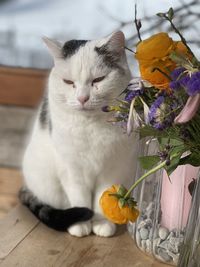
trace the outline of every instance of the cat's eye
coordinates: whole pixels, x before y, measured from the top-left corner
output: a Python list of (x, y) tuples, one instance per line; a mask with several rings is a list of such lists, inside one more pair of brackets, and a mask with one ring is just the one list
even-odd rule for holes
[(74, 82), (70, 80), (64, 79), (63, 80), (66, 84), (73, 85), (74, 85)]
[(95, 83), (102, 82), (100, 81), (104, 80), (105, 76), (101, 76), (101, 77), (96, 78), (92, 81), (92, 85)]

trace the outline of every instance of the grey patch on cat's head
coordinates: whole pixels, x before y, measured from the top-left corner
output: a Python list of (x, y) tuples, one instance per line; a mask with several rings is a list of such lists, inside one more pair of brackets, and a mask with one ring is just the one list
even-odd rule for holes
[[(105, 39), (104, 37), (104, 44), (103, 44), (100, 46), (97, 45), (94, 49), (98, 56), (102, 58), (105, 65), (111, 68), (121, 70), (119, 71), (124, 72), (123, 66), (125, 61), (125, 52), (124, 48), (125, 44), (125, 38), (123, 32), (119, 31), (113, 33)], [(106, 44), (105, 42), (106, 40)]]
[(48, 99), (46, 96), (43, 100), (39, 115), (39, 121), (42, 128), (46, 128), (48, 126), (51, 133), (52, 129), (52, 124), (50, 118), (48, 103)]
[(78, 51), (80, 47), (84, 46), (88, 41), (86, 40), (73, 40), (66, 42), (62, 48), (62, 54), (64, 58), (67, 58), (73, 55)]
[(110, 68), (118, 69), (122, 69), (121, 68), (119, 64), (119, 56), (116, 52), (112, 51), (109, 50), (107, 44), (105, 44), (100, 47), (95, 47), (94, 49), (97, 53), (97, 54), (103, 58), (103, 60), (104, 64)]

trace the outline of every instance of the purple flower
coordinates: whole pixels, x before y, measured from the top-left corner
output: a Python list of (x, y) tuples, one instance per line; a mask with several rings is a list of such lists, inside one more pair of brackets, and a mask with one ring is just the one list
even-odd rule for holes
[(170, 88), (175, 91), (176, 90), (180, 89), (182, 87), (180, 86), (185, 86), (185, 84), (187, 81), (185, 80), (186, 76), (183, 77), (183, 73), (186, 69), (182, 67), (180, 68), (178, 68), (171, 72), (171, 76), (172, 80), (170, 83)]
[(140, 89), (138, 90), (128, 91), (125, 97), (125, 101), (130, 102), (137, 96), (138, 96), (142, 95), (143, 91), (144, 90)]
[(138, 96), (142, 95), (144, 91), (143, 90), (143, 84), (141, 78), (133, 78), (130, 82), (127, 88), (128, 92), (127, 92), (125, 97), (125, 101), (130, 102), (137, 96)]
[(182, 77), (179, 81), (181, 85), (182, 86), (186, 88), (188, 84), (188, 83), (190, 80), (190, 79), (189, 75), (186, 75)]
[(160, 96), (159, 96), (151, 106), (150, 108), (149, 115), (149, 123), (155, 128), (159, 130), (163, 130), (172, 125), (173, 121), (174, 121), (175, 115), (174, 109), (176, 108), (177, 104), (177, 102), (172, 98), (166, 97), (162, 95)]
[(158, 108), (160, 108), (161, 104), (165, 103), (164, 102), (164, 96), (159, 96), (156, 100), (152, 105), (150, 108), (149, 115), (149, 121), (152, 122), (150, 121), (154, 120), (156, 112), (157, 112)]
[(181, 85), (179, 81), (171, 81), (170, 84), (170, 88), (175, 91), (176, 90), (180, 89)]
[(199, 93), (200, 93), (200, 71), (195, 72), (190, 75), (187, 73), (182, 73), (186, 70), (183, 68), (177, 68), (179, 69), (175, 69), (171, 74), (172, 80), (170, 83), (170, 87), (172, 90), (176, 90), (182, 88), (180, 87), (184, 87), (186, 91), (189, 96), (193, 96)]
[(171, 72), (171, 76), (172, 80), (175, 80), (176, 81), (179, 77), (185, 70), (185, 68), (181, 67), (182, 68), (178, 68), (174, 70)]
[(194, 72), (191, 76), (188, 82), (187, 83), (187, 90), (186, 88), (188, 95), (193, 96), (199, 93), (200, 93), (200, 72)]

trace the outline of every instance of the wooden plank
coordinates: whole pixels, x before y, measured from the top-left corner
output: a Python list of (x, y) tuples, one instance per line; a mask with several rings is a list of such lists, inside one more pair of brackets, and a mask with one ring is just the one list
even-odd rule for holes
[(39, 266), (46, 267), (54, 266), (54, 263), (59, 255), (67, 245), (70, 250), (71, 244), (76, 240), (70, 236), (66, 233), (58, 232), (48, 228), (44, 225), (40, 223), (12, 252), (9, 256), (5, 258), (5, 259), (0, 266), (3, 267), (10, 267), (14, 266), (25, 267), (35, 267)]
[(48, 72), (47, 70), (42, 70), (30, 69), (20, 68), (4, 67), (0, 67), (0, 104), (18, 105), (23, 106), (37, 106), (42, 97), (44, 90)]
[(127, 267), (165, 267), (170, 266), (157, 261), (156, 261), (151, 257), (149, 257), (145, 254), (140, 251), (136, 246), (134, 241), (127, 232), (119, 236), (117, 241), (112, 248), (111, 252), (104, 257), (103, 262), (101, 266), (120, 267), (124, 266)]
[(125, 233), (124, 231), (111, 238), (102, 238), (94, 236), (90, 236), (80, 241), (78, 240), (70, 244), (70, 250), (68, 246), (66, 248), (58, 259), (53, 266), (58, 267), (66, 266), (71, 267), (108, 267), (123, 267), (121, 266), (130, 267), (167, 267), (167, 265), (157, 262), (156, 262), (151, 258), (146, 256), (137, 249), (132, 239), (129, 235), (127, 231)]
[(39, 224), (5, 259), (1, 264), (1, 267), (8, 267), (17, 266), (24, 267), (28, 266), (32, 267), (41, 266), (47, 267), (51, 266), (60, 267), (64, 266), (73, 267), (93, 267), (114, 266), (119, 267), (123, 266), (130, 267), (161, 267), (168, 266), (157, 262), (154, 262), (153, 259), (147, 257), (138, 250), (136, 248), (132, 240), (127, 232), (119, 234), (112, 238), (100, 238), (95, 236), (91, 236), (81, 239), (69, 236), (69, 234), (57, 232), (48, 228), (41, 224)]
[(1, 220), (0, 221), (0, 259), (3, 259), (11, 253), (11, 252), (26, 236), (29, 232), (31, 232), (34, 227), (38, 224), (38, 220), (29, 212), (27, 208), (20, 206), (19, 206), (9, 214), (5, 219)]
[(0, 168), (0, 219), (1, 219), (12, 209), (19, 203), (18, 197), (18, 193), (19, 189), (22, 185), (22, 176), (19, 170), (14, 169)]
[(18, 192), (22, 184), (22, 176), (21, 172), (17, 169), (14, 169), (0, 168), (0, 195), (3, 194), (12, 194), (17, 195)]
[(35, 267), (39, 266), (46, 267), (61, 267), (65, 266), (70, 267), (116, 267), (163, 267), (168, 267), (166, 265), (156, 262), (151, 258), (147, 257), (136, 248), (133, 241), (127, 232), (122, 231), (112, 238), (102, 238), (92, 235), (81, 239), (73, 237), (66, 233), (62, 233), (52, 230), (41, 224), (39, 224), (5, 259), (0, 265), (2, 267), (12, 266), (27, 267)]
[(5, 212), (5, 214), (12, 210), (17, 204), (19, 204), (19, 202), (18, 197), (14, 196), (15, 195), (3, 194), (5, 195), (1, 194), (0, 195), (0, 218)]

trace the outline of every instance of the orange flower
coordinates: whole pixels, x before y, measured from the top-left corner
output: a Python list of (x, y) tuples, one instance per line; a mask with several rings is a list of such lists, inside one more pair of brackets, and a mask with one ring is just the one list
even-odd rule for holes
[(120, 192), (118, 191), (122, 188), (118, 185), (113, 185), (113, 186), (105, 191), (102, 195), (100, 199), (100, 205), (106, 218), (114, 223), (119, 224), (125, 224), (129, 222), (127, 221), (131, 221), (134, 222), (137, 218), (139, 216), (139, 212), (135, 207), (134, 205), (136, 205), (135, 202), (130, 199), (126, 202), (124, 202), (124, 205), (121, 205), (120, 198), (122, 201), (123, 197), (124, 196), (120, 196)]
[[(139, 63), (140, 72), (143, 79), (148, 81), (157, 88), (162, 89), (169, 89), (169, 85), (170, 79), (166, 77), (170, 75), (171, 71), (175, 69), (176, 65), (169, 57), (171, 52), (175, 51), (183, 54), (188, 55), (187, 47), (181, 42), (174, 41), (169, 37), (167, 33), (160, 33), (156, 34), (145, 40), (140, 42), (137, 46), (136, 52), (135, 56)], [(162, 74), (165, 72), (166, 76)]]

